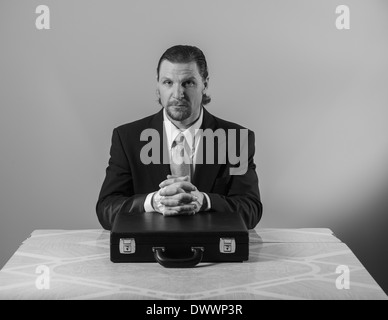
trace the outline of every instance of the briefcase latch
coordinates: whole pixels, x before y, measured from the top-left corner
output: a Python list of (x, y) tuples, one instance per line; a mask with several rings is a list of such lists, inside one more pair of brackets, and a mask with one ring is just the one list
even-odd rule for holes
[(234, 238), (220, 238), (220, 252), (223, 253), (234, 253), (236, 249), (236, 243)]
[(120, 241), (119, 247), (121, 255), (122, 254), (131, 254), (135, 253), (136, 249), (136, 246), (135, 239), (131, 238), (121, 238)]

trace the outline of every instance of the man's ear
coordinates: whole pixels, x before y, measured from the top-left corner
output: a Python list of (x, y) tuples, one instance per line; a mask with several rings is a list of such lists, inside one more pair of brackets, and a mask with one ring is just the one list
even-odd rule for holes
[(160, 92), (158, 88), (156, 90), (156, 94), (159, 99), (160, 97)]
[(207, 78), (204, 82), (204, 88), (203, 93), (205, 93), (205, 92), (208, 88), (209, 78)]

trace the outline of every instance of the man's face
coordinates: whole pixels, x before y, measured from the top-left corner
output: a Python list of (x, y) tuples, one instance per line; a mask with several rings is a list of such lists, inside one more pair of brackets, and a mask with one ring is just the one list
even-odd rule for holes
[(161, 64), (159, 72), (159, 79), (157, 87), (160, 100), (162, 105), (166, 110), (167, 114), (170, 119), (178, 122), (184, 125), (190, 124), (199, 117), (203, 93), (207, 86), (199, 73), (199, 72), (196, 62), (184, 63), (173, 63), (165, 59)]

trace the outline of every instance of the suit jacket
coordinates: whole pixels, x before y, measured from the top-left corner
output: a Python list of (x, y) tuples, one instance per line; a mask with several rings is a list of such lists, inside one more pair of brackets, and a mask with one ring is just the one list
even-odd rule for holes
[[(105, 229), (110, 230), (116, 215), (119, 211), (125, 211), (130, 214), (136, 212), (144, 212), (144, 204), (147, 194), (159, 190), (159, 184), (170, 174), (170, 164), (152, 164), (144, 165), (140, 158), (140, 150), (150, 141), (141, 141), (140, 136), (143, 130), (149, 128), (156, 129), (163, 138), (163, 107), (157, 114), (117, 127), (113, 131), (109, 163), (96, 207), (97, 215), (101, 224)], [(248, 168), (246, 173), (242, 175), (230, 175), (229, 169), (234, 166), (229, 163), (228, 156), (225, 164), (220, 164), (216, 161), (212, 164), (196, 164), (195, 171), (192, 181), (199, 191), (207, 193), (211, 202), (211, 210), (219, 214), (226, 211), (231, 211), (241, 215), (248, 228), (254, 228), (262, 217), (262, 204), (260, 198), (257, 176), (253, 159), (255, 151), (255, 142), (254, 133), (248, 129)], [(220, 128), (225, 130), (232, 129), (246, 129), (236, 124), (223, 120), (212, 115), (203, 107), (203, 120), (201, 130), (209, 128), (215, 131)], [(160, 139), (160, 150), (163, 150), (163, 139)], [(217, 143), (215, 143), (215, 154), (217, 154)], [(206, 150), (202, 159), (206, 159)]]

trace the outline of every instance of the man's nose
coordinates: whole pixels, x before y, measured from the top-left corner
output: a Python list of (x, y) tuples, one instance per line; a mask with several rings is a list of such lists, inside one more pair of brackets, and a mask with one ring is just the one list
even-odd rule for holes
[(178, 84), (174, 87), (173, 92), (173, 98), (177, 99), (181, 99), (184, 95), (184, 89), (182, 85)]

